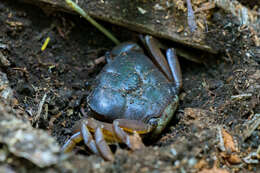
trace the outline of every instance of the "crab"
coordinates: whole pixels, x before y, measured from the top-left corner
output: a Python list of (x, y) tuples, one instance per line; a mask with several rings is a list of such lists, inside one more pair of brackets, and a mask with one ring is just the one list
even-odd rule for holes
[(94, 112), (94, 116), (85, 118), (81, 120), (80, 127), (65, 143), (62, 148), (63, 152), (68, 152), (72, 150), (78, 142), (83, 141), (87, 148), (95, 154), (102, 156), (105, 160), (114, 161), (114, 156), (108, 144), (119, 143), (124, 143), (132, 150), (140, 149), (144, 147), (141, 137), (148, 135), (151, 139), (157, 137), (171, 120), (178, 105), (178, 95), (182, 84), (182, 80), (180, 66), (174, 49), (170, 48), (166, 50), (167, 61), (161, 50), (164, 46), (157, 40), (150, 36), (146, 36), (141, 39), (148, 50), (152, 60), (147, 57), (139, 45), (133, 42), (125, 42), (115, 47), (111, 52), (106, 54), (107, 63), (97, 77), (95, 86), (87, 97), (87, 103), (90, 109)]

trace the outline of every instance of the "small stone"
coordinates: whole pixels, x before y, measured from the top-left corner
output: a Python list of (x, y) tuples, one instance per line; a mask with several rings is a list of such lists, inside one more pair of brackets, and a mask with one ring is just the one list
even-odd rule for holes
[(176, 156), (177, 155), (177, 151), (173, 148), (171, 148), (170, 151), (173, 156)]
[(0, 53), (0, 65), (6, 67), (10, 66), (11, 64), (5, 55), (1, 52)]
[(190, 167), (192, 167), (197, 163), (197, 159), (193, 158), (190, 158), (188, 161), (189, 168)]

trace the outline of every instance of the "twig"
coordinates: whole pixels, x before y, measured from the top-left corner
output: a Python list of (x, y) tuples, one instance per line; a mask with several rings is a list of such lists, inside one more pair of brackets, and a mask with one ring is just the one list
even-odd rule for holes
[(252, 95), (251, 93), (246, 93), (244, 94), (235, 95), (231, 96), (232, 101), (233, 100), (238, 100), (247, 99), (253, 96)]
[(221, 151), (226, 151), (225, 144), (224, 146), (224, 141), (222, 133), (222, 127), (218, 126), (217, 128), (219, 141), (219, 145), (218, 146)]
[(244, 141), (249, 137), (250, 137), (255, 130), (259, 127), (260, 123), (260, 114), (255, 114), (253, 118), (245, 123), (245, 130), (242, 134), (243, 140)]
[(40, 103), (39, 104), (37, 113), (34, 119), (33, 118), (33, 123), (39, 120), (42, 110), (42, 108), (47, 96), (47, 94), (45, 93)]
[(193, 32), (197, 29), (197, 25), (196, 24), (194, 12), (192, 8), (191, 1), (189, 0), (187, 0), (187, 11), (188, 15), (187, 13), (188, 18), (187, 16), (188, 20), (188, 24), (190, 28), (191, 32)]
[(69, 7), (71, 7), (71, 8), (82, 16), (93, 25), (105, 35), (117, 45), (120, 43), (110, 32), (98, 23), (91, 17), (81, 8), (75, 3), (73, 1), (69, 0), (65, 0)]

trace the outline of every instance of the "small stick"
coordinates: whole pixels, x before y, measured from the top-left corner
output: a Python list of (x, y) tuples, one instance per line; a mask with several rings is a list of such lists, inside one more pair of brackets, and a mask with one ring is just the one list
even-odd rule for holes
[(218, 126), (217, 128), (219, 141), (219, 145), (218, 146), (221, 151), (226, 151), (226, 149), (224, 145), (224, 141), (222, 133), (222, 127)]
[[(244, 128), (245, 126), (244, 130), (245, 129), (242, 134), (242, 138), (244, 142), (248, 137), (250, 137), (255, 130), (259, 127), (260, 123), (260, 114), (255, 114), (253, 118), (245, 123)], [(260, 151), (260, 144), (259, 146), (259, 153)]]
[(192, 33), (197, 29), (197, 25), (196, 24), (194, 12), (192, 8), (191, 1), (189, 0), (187, 0), (187, 11), (188, 15), (187, 13), (188, 24)]
[(42, 110), (42, 108), (47, 96), (47, 94), (45, 93), (40, 103), (39, 104), (37, 113), (34, 119), (33, 118), (33, 122), (35, 122), (39, 120)]
[(117, 38), (113, 36), (110, 32), (98, 23), (91, 17), (81, 8), (75, 3), (73, 1), (69, 0), (65, 0), (69, 7), (71, 7), (71, 8), (82, 16), (93, 25), (105, 35), (117, 45), (121, 43), (117, 40)]

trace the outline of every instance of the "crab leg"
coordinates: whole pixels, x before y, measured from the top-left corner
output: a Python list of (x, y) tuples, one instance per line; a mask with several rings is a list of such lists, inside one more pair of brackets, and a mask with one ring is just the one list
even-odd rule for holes
[(167, 60), (171, 70), (174, 82), (175, 82), (176, 88), (182, 88), (182, 76), (179, 62), (177, 58), (175, 50), (172, 48), (168, 49), (167, 48), (166, 54)]
[[(115, 159), (108, 145), (108, 142), (112, 143), (115, 142), (121, 142), (126, 144), (131, 150), (135, 150), (140, 149), (144, 147), (144, 145), (139, 135), (140, 134), (145, 134), (150, 132), (154, 128), (152, 125), (143, 123), (143, 122), (135, 120), (119, 119), (113, 121), (113, 125), (108, 123), (101, 122), (95, 119), (89, 118), (82, 123), (78, 132), (71, 136), (71, 138), (63, 145), (62, 149), (64, 152), (68, 152), (72, 150), (76, 144), (83, 140), (85, 145), (94, 153), (102, 156), (105, 160), (109, 160), (111, 161)], [(93, 139), (92, 134), (94, 134), (95, 139)]]
[[(132, 150), (140, 149), (144, 147), (144, 145), (139, 134), (144, 134), (148, 133), (154, 128), (152, 125), (143, 123), (143, 122), (135, 120), (121, 119), (117, 119), (113, 121), (113, 129), (116, 136), (118, 138), (124, 143)], [(128, 133), (133, 133), (133, 135), (131, 135)]]
[(151, 36), (148, 35), (147, 34), (143, 40), (143, 41), (147, 47), (151, 54), (154, 59), (162, 70), (169, 80), (175, 82), (176, 88), (178, 88), (178, 89), (182, 87), (182, 77), (179, 62), (176, 55), (175, 51), (173, 48), (169, 49), (168, 48), (166, 52), (167, 62), (160, 49), (160, 48), (165, 49), (165, 46), (163, 45), (157, 40)]
[(76, 133), (70, 137), (62, 147), (61, 150), (64, 152), (68, 152), (72, 151), (72, 150), (75, 146), (75, 145), (81, 141), (82, 141), (82, 137), (80, 132), (78, 132)]
[(99, 155), (99, 152), (96, 146), (95, 142), (92, 137), (92, 136), (87, 127), (88, 123), (87, 119), (85, 122), (86, 123), (82, 123), (81, 128), (81, 132), (84, 142), (85, 145), (95, 154)]
[(99, 155), (99, 151), (97, 149), (95, 142), (92, 137), (92, 136), (89, 131), (85, 124), (82, 123), (81, 127), (81, 131), (78, 132), (71, 136), (69, 140), (68, 139), (64, 145), (63, 145), (61, 150), (64, 152), (68, 152), (72, 151), (72, 150), (75, 146), (75, 145), (83, 140), (85, 145), (94, 153), (98, 155)]
[(136, 120), (122, 119), (117, 119), (113, 121), (113, 128), (115, 128), (115, 124), (116, 125), (122, 128), (124, 131), (132, 133), (137, 132), (135, 133), (141, 134), (145, 134), (150, 132), (150, 131), (155, 127), (149, 124), (146, 124), (141, 121)]
[(98, 149), (101, 155), (105, 160), (112, 161), (114, 160), (114, 157), (112, 152), (104, 138), (103, 132), (102, 131), (102, 127), (97, 127), (95, 133), (95, 141)]
[(134, 131), (135, 136), (131, 135), (131, 136), (122, 129), (119, 124), (119, 121), (115, 120), (113, 123), (113, 129), (116, 136), (118, 138), (126, 144), (131, 150), (135, 150), (139, 149), (144, 148), (144, 145), (140, 137), (136, 131)]
[(173, 78), (171, 74), (169, 66), (165, 58), (160, 49), (161, 48), (165, 48), (160, 46), (162, 46), (162, 44), (154, 38), (148, 35), (147, 35), (143, 38), (145, 39), (142, 39), (146, 47), (148, 48), (149, 52), (152, 56), (151, 56), (153, 59), (157, 64), (161, 70), (167, 77), (171, 82)]
[[(132, 150), (140, 149), (140, 148), (144, 147), (144, 145), (139, 135), (140, 134), (144, 134), (148, 133), (153, 129), (153, 125), (146, 124), (140, 121), (123, 119), (118, 119), (113, 121), (113, 128), (111, 124), (110, 124), (98, 121), (99, 120), (91, 119), (86, 120), (88, 121), (87, 127), (93, 132), (95, 132), (95, 137), (97, 141), (97, 137), (104, 138), (104, 141), (109, 142), (120, 142), (124, 143)], [(99, 144), (98, 148), (101, 154), (103, 150), (108, 150), (106, 146), (103, 144)], [(101, 133), (96, 134), (97, 132), (98, 127), (102, 127)], [(104, 153), (101, 155), (109, 155)], [(97, 143), (96, 141), (96, 145), (98, 145)]]
[[(100, 155), (106, 160), (110, 160), (110, 161), (114, 160), (114, 157), (104, 137), (104, 132), (106, 136), (106, 140), (119, 141), (119, 139), (111, 139), (114, 138), (113, 135), (112, 125), (94, 120), (95, 119), (88, 119), (83, 122), (80, 127), (80, 131), (76, 132), (75, 134), (71, 136), (69, 140), (68, 139), (64, 145), (63, 144), (62, 151), (65, 152), (70, 152), (75, 146), (75, 145), (83, 140), (85, 145), (94, 153), (98, 155)], [(93, 138), (91, 132), (90, 134), (90, 130), (94, 132), (95, 132), (95, 141)]]

